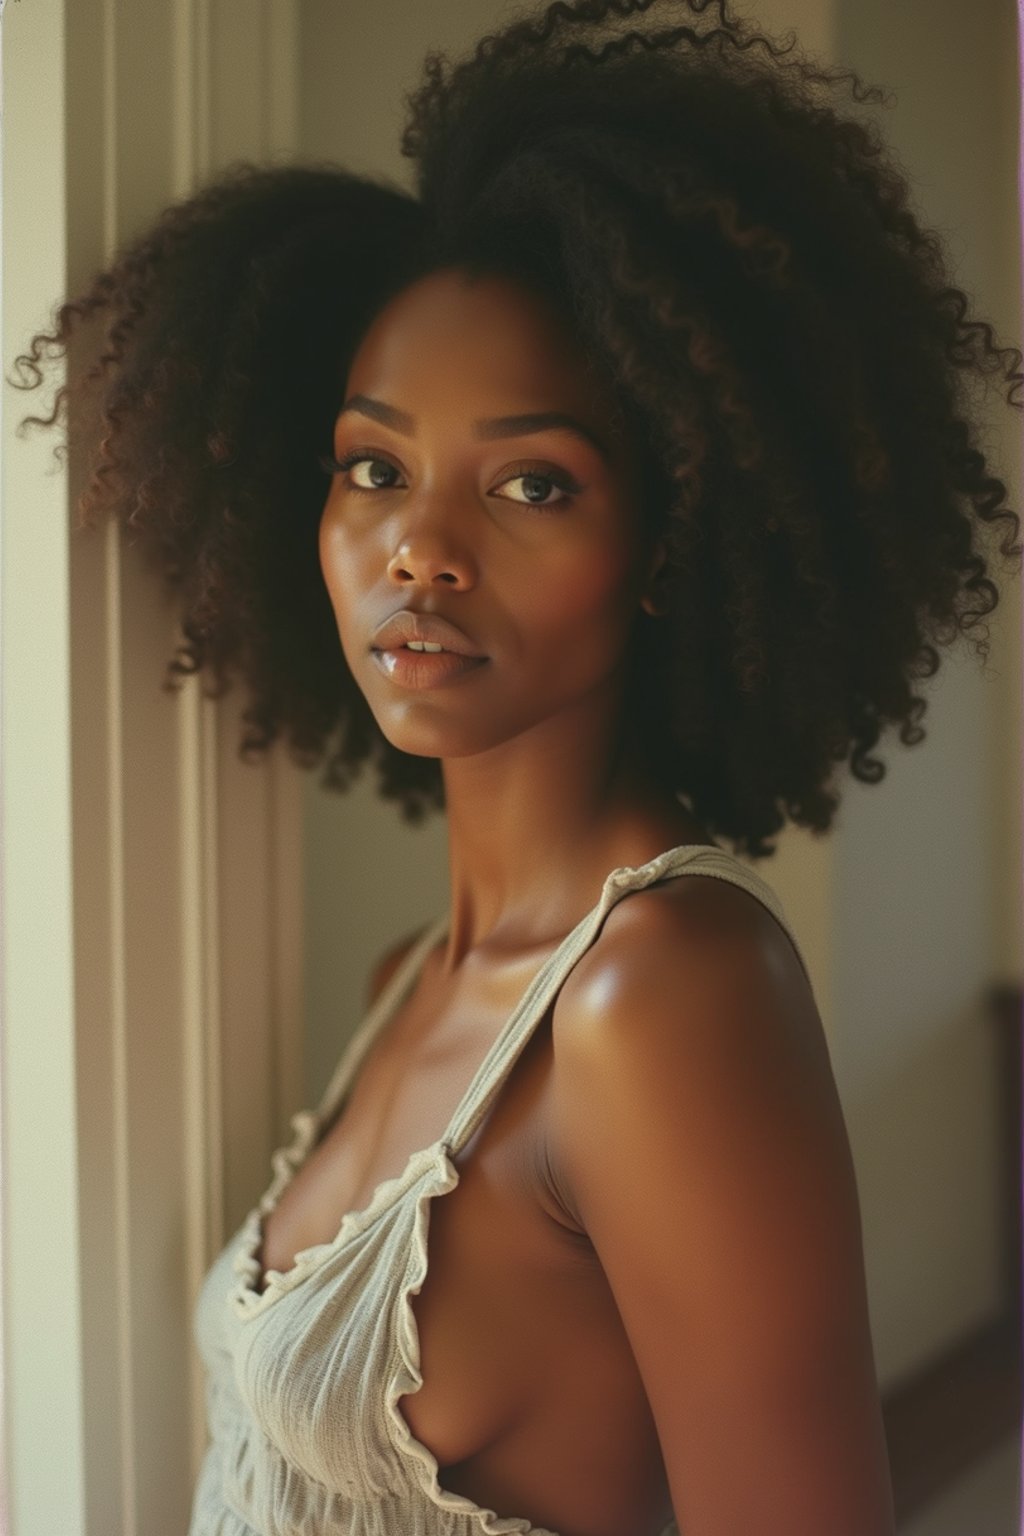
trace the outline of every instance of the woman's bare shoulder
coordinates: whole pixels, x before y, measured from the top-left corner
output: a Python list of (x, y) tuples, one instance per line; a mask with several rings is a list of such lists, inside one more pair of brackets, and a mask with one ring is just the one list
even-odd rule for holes
[(657, 986), (660, 980), (673, 988), (734, 967), (743, 957), (769, 967), (794, 1004), (812, 1013), (819, 1024), (810, 985), (789, 934), (766, 904), (745, 887), (719, 875), (693, 874), (673, 878), (634, 892), (617, 902), (608, 914), (597, 939), (574, 966), (560, 993), (558, 1008), (562, 1014), (586, 1014), (588, 997), (601, 1001), (609, 992), (639, 981)]
[(800, 962), (772, 913), (745, 890), (721, 879), (681, 879), (632, 893), (614, 906), (598, 938), (570, 973), (552, 1017), (553, 1055), (547, 1118), (549, 1158), (566, 1202), (604, 1271), (626, 1327), (663, 1447), (674, 1507), (694, 1530), (893, 1535), (894, 1523), (869, 1317), (855, 1169), (821, 1024)]

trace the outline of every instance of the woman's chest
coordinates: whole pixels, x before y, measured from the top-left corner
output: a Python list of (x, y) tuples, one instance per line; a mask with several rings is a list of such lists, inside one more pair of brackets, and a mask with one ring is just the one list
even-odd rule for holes
[[(597, 1536), (659, 1530), (671, 1513), (657, 1435), (636, 1367), (602, 1270), (586, 1238), (572, 1229), (554, 1194), (547, 1158), (552, 1039), (550, 1015), (537, 1024), (473, 1135), (452, 1158), (459, 1173), (458, 1186), (428, 1203), (428, 1270), (412, 1302), (424, 1385), (399, 1399), (398, 1410), (414, 1436), (438, 1461), (440, 1486), (503, 1513), (525, 1514), (547, 1529)], [(329, 1239), (345, 1214), (365, 1206), (382, 1180), (399, 1175), (412, 1153), (438, 1140), (502, 1023), (487, 1018), (479, 1035), (421, 1027), (411, 1012), (388, 1037), (388, 1047), (369, 1051), (341, 1118), (296, 1175), (264, 1226), (263, 1267), (287, 1270), (295, 1251)]]

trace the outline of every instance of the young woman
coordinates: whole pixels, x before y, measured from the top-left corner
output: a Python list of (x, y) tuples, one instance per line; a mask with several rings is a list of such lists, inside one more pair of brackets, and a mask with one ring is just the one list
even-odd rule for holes
[[(856, 1182), (823, 1029), (795, 939), (771, 887), (749, 867), (788, 820), (823, 834), (833, 822), (836, 763), (871, 783), (885, 771), (869, 754), (887, 720), (920, 741), (914, 681), (939, 664), (928, 637), (949, 639), (998, 600), (976, 541), (990, 523), (1020, 530), (961, 413), (959, 374), (1020, 364), (974, 324), (874, 134), (814, 95), (837, 79), (790, 58), (718, 8), (712, 26), (693, 26), (709, 5), (578, 1), (508, 25), (449, 72), (432, 56), (401, 143), (418, 168), (416, 196), (323, 165), (239, 166), (167, 212), (32, 344), (65, 343), (80, 320), (107, 316), (106, 351), (75, 390), (100, 389), (103, 432), (83, 519), (113, 511), (150, 552), (180, 596), (184, 645), (171, 670), (242, 678), (250, 694), (244, 750), (262, 752), (279, 736), (339, 789), (368, 758), (410, 822), (443, 807), (451, 852), (447, 910), (376, 965), (372, 1004), (317, 1108), (299, 1113), (268, 1190), (207, 1275), (195, 1321), (209, 1380), (210, 1445), (193, 1504), (192, 1536), (892, 1536), (895, 1523), (869, 1323)], [(649, 11), (670, 26), (611, 30), (607, 19)]]

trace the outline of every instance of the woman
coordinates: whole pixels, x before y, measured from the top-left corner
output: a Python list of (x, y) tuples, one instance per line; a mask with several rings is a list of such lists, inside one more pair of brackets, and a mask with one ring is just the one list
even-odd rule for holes
[[(243, 678), (250, 693), (243, 750), (261, 753), (281, 734), (306, 767), (327, 758), (326, 782), (342, 790), (368, 758), (410, 822), (443, 807), (451, 851), (448, 910), (376, 966), (372, 1004), (317, 1108), (299, 1113), (268, 1190), (206, 1276), (196, 1325), (209, 1380), (210, 1445), (194, 1501), (190, 1536), (658, 1536), (892, 1536), (894, 1519), (869, 1322), (856, 1183), (821, 1021), (793, 934), (769, 885), (715, 839), (760, 859), (786, 820), (825, 833), (837, 807), (834, 763), (873, 783), (885, 769), (867, 755), (888, 719), (907, 745), (924, 738), (911, 681), (939, 664), (927, 636), (951, 638), (998, 599), (974, 540), (997, 519), (1020, 531), (959, 410), (958, 372), (1021, 360), (964, 320), (964, 295), (945, 285), (941, 249), (905, 208), (906, 187), (868, 129), (813, 98), (812, 84), (835, 84), (726, 15), (697, 31), (706, 4), (577, 3), (509, 24), (449, 72), (432, 56), (401, 143), (418, 170), (416, 197), (327, 166), (239, 167), (166, 213), (33, 343), (29, 365), (90, 315), (108, 315), (107, 350), (75, 389), (100, 388), (103, 435), (82, 516), (120, 515), (180, 595), (184, 643), (170, 670)], [(649, 10), (679, 25), (613, 34), (607, 20)]]

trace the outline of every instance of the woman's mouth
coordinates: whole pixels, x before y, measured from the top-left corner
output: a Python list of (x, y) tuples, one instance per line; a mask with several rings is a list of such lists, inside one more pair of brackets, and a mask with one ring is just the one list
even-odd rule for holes
[(487, 664), (488, 657), (470, 657), (447, 651), (414, 651), (404, 646), (385, 650), (373, 648), (372, 653), (379, 668), (392, 681), (410, 688), (427, 688), (440, 686), (476, 671)]

